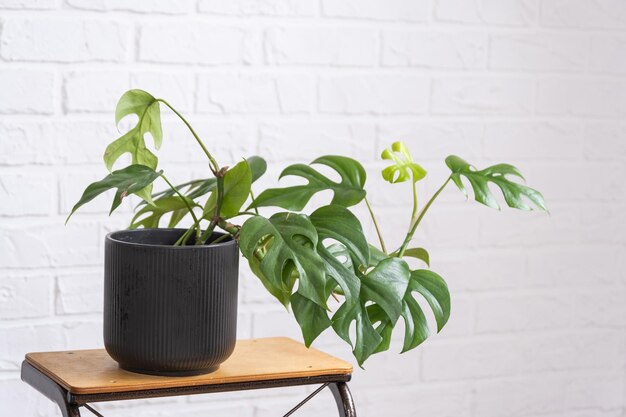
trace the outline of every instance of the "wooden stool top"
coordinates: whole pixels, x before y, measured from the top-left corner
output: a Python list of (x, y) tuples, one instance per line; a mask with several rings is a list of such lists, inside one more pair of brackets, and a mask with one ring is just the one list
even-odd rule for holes
[(306, 347), (300, 343), (288, 338), (266, 338), (264, 339), (239, 340), (231, 357), (224, 362), (217, 371), (205, 375), (182, 377), (172, 377), (145, 375), (122, 370), (104, 349), (30, 353), (26, 354), (26, 361), (73, 394), (97, 394), (135, 391), (251, 382), (330, 375), (350, 375), (353, 367), (348, 363), (318, 350)]

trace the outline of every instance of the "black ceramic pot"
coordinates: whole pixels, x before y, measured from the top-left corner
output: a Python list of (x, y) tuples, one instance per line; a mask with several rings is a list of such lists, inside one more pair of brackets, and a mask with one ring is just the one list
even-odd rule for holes
[[(214, 245), (192, 246), (171, 246), (183, 233), (185, 229), (140, 229), (119, 231), (108, 234), (105, 239), (104, 339), (105, 348), (111, 357), (124, 369), (136, 372), (160, 375), (195, 375), (214, 371), (233, 351), (236, 340), (238, 269), (239, 256), (237, 242), (230, 238)], [(208, 241), (221, 235), (216, 233)]]

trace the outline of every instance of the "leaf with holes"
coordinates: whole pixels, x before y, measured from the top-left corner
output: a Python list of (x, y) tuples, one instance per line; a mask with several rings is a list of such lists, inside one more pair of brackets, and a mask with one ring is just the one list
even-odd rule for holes
[(357, 204), (365, 197), (366, 193), (363, 188), (366, 180), (366, 174), (362, 165), (354, 159), (340, 156), (325, 156), (314, 160), (311, 164), (320, 164), (330, 167), (340, 175), (340, 182), (335, 182), (308, 165), (302, 164), (296, 164), (289, 166), (281, 173), (280, 178), (287, 176), (297, 176), (307, 180), (308, 184), (281, 188), (267, 189), (257, 196), (249, 208), (256, 208), (266, 206), (276, 206), (290, 210), (301, 211), (316, 193), (327, 190), (333, 191), (333, 199), (330, 203), (347, 207)]
[(78, 202), (74, 206), (66, 221), (66, 223), (76, 210), (99, 195), (111, 189), (117, 188), (109, 214), (110, 214), (120, 205), (123, 198), (131, 194), (135, 194), (154, 182), (162, 173), (162, 171), (156, 172), (150, 167), (134, 164), (123, 169), (114, 171), (101, 180), (91, 184), (86, 188)]
[(393, 164), (383, 169), (382, 175), (385, 180), (391, 183), (405, 182), (411, 178), (414, 183), (422, 179), (426, 176), (426, 171), (418, 164), (414, 162), (405, 144), (401, 142), (394, 142), (390, 148), (384, 150), (381, 155), (382, 159), (393, 161)]
[(501, 191), (504, 197), (506, 204), (510, 207), (525, 210), (533, 209), (527, 205), (523, 198), (525, 197), (541, 210), (548, 211), (544, 198), (540, 192), (525, 185), (510, 181), (506, 176), (513, 176), (524, 180), (523, 176), (519, 170), (513, 166), (508, 164), (499, 164), (488, 167), (482, 170), (477, 170), (469, 163), (457, 156), (451, 155), (446, 158), (445, 162), (452, 172), (451, 178), (460, 190), (467, 196), (467, 191), (461, 179), (461, 175), (467, 178), (472, 187), (476, 201), (495, 209), (501, 209), (489, 187), (490, 182), (497, 186)]
[(318, 236), (315, 228), (307, 216), (293, 213), (282, 212), (274, 215), (268, 219), (261, 216), (254, 216), (248, 219), (242, 226), (240, 234), (240, 248), (242, 253), (248, 260), (252, 270), (260, 279), (269, 292), (285, 305), (289, 303), (296, 277), (300, 280), (297, 292), (323, 308), (327, 308), (326, 301), (326, 279), (324, 271), (324, 261), (316, 251)]

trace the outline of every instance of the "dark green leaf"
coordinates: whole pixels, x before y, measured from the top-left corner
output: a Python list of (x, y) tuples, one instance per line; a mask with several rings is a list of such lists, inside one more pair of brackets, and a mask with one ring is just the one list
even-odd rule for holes
[(382, 159), (394, 161), (393, 164), (383, 169), (382, 175), (385, 180), (391, 183), (405, 182), (411, 178), (414, 183), (422, 179), (426, 176), (426, 171), (418, 164), (414, 162), (405, 144), (401, 142), (394, 142), (390, 148), (384, 150), (381, 155)]
[(500, 209), (499, 205), (489, 188), (489, 182), (493, 183), (502, 191), (506, 204), (510, 207), (525, 210), (531, 210), (522, 197), (528, 198), (539, 210), (548, 211), (543, 197), (540, 192), (525, 185), (510, 181), (507, 177), (507, 175), (524, 179), (520, 171), (512, 165), (506, 164), (498, 164), (479, 171), (474, 169), (467, 161), (453, 155), (446, 158), (446, 163), (452, 172), (451, 178), (460, 190), (467, 196), (467, 192), (460, 176), (466, 177), (472, 187), (476, 201), (495, 209)]
[(93, 199), (99, 195), (111, 189), (117, 189), (109, 214), (113, 212), (121, 203), (122, 199), (128, 195), (135, 194), (154, 182), (153, 181), (161, 175), (163, 171), (155, 172), (152, 168), (141, 165), (131, 165), (123, 169), (114, 171), (101, 180), (90, 184), (85, 190), (79, 201), (75, 204), (71, 212), (66, 221), (66, 223), (74, 212), (80, 207)]
[(267, 164), (265, 160), (261, 157), (257, 156), (252, 156), (246, 159), (250, 167), (252, 178), (252, 184), (257, 180), (265, 173), (267, 168)]
[(291, 210), (301, 211), (315, 193), (326, 190), (333, 190), (333, 198), (331, 203), (347, 207), (357, 204), (364, 198), (366, 193), (363, 188), (366, 178), (366, 173), (360, 163), (353, 159), (339, 156), (324, 156), (313, 161), (312, 164), (320, 164), (325, 165), (333, 169), (340, 175), (341, 180), (338, 184), (320, 173), (308, 165), (300, 164), (291, 165), (282, 172), (280, 177), (289, 176), (298, 176), (307, 180), (308, 184), (281, 188), (267, 189), (258, 196), (250, 207), (276, 206)]
[(409, 284), (409, 291), (420, 293), (426, 300), (433, 311), (436, 320), (438, 333), (442, 329), (449, 319), (450, 313), (450, 294), (446, 283), (441, 276), (429, 270), (420, 269), (411, 272)]
[(253, 271), (261, 280), (270, 293), (280, 300), (284, 305), (288, 305), (294, 283), (292, 269), (296, 270), (299, 281), (298, 293), (314, 302), (321, 307), (326, 308), (326, 280), (324, 270), (324, 262), (315, 249), (318, 242), (318, 234), (307, 216), (291, 213), (277, 213), (269, 219), (259, 216), (254, 216), (250, 218), (243, 224), (240, 235), (240, 246), (242, 254), (247, 258)]
[(302, 333), (306, 346), (309, 347), (316, 338), (326, 329), (332, 325), (331, 321), (328, 316), (327, 311), (312, 301), (297, 292), (291, 295), (291, 304), (294, 315), (301, 328)]

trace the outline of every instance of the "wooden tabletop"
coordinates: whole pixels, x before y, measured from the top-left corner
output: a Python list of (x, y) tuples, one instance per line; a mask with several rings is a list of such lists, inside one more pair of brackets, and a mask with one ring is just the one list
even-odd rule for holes
[(184, 377), (168, 377), (147, 375), (130, 372), (120, 369), (115, 361), (111, 359), (104, 349), (30, 353), (26, 354), (26, 361), (74, 394), (96, 394), (170, 388), (174, 388), (295, 378), (312, 377), (327, 375), (350, 375), (353, 367), (348, 363), (318, 350), (306, 347), (300, 343), (288, 338), (263, 338), (265, 339), (238, 340), (233, 354), (217, 371), (204, 375)]

